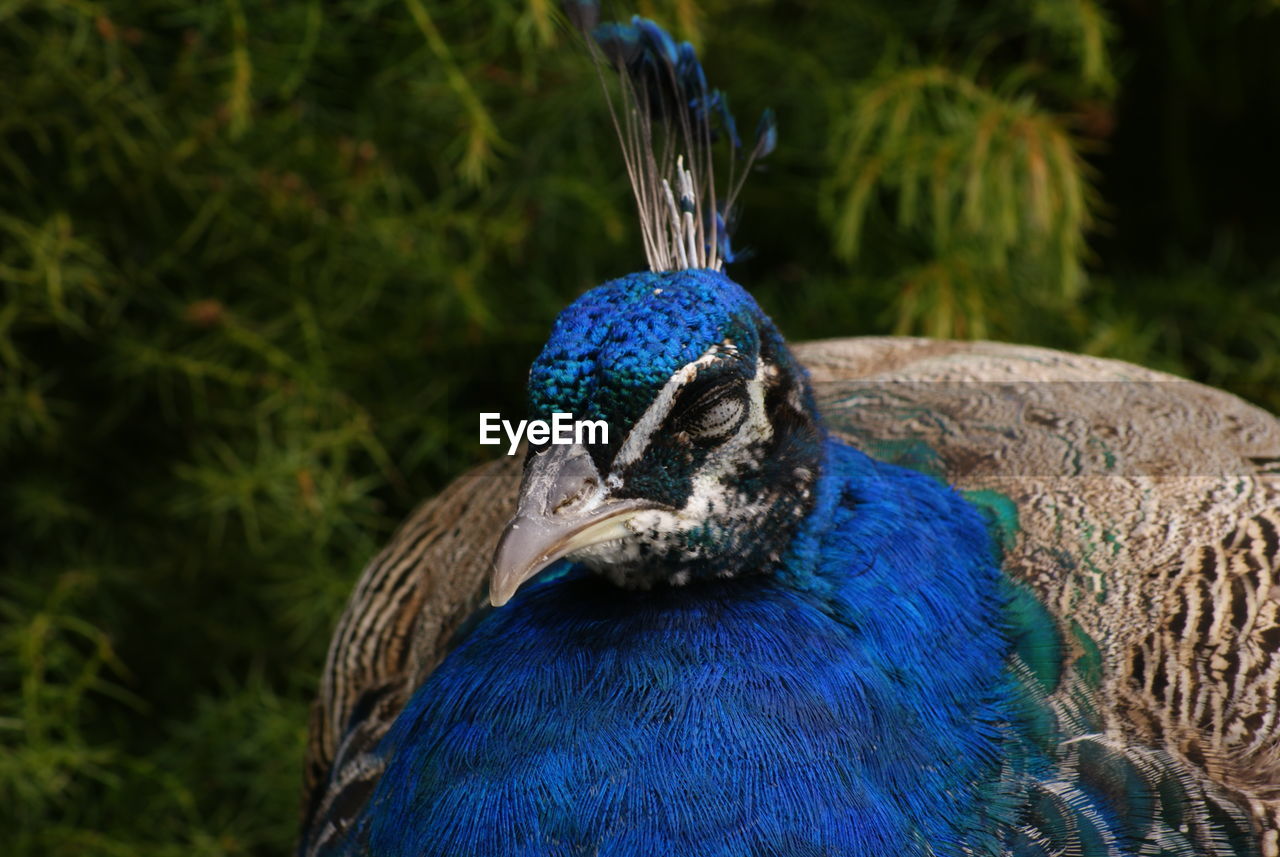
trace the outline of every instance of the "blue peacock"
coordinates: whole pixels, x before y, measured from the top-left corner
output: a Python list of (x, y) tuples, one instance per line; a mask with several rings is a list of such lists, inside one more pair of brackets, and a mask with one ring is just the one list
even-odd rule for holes
[[(838, 855), (1085, 855), (1279, 855), (1280, 778), (1280, 421), (1226, 394), (1133, 366), (1026, 347), (904, 339), (843, 340), (790, 347), (748, 293), (722, 274), (740, 181), (777, 142), (771, 113), (744, 145), (723, 94), (709, 88), (694, 52), (648, 20), (599, 25), (594, 4), (572, 3), (567, 11), (623, 85), (613, 112), (638, 205), (649, 270), (597, 286), (564, 309), (529, 374), (529, 409), (536, 418), (564, 412), (609, 423), (608, 442), (530, 447), (522, 468), (501, 460), (465, 476), (420, 509), (364, 573), (334, 637), (312, 723), (302, 855), (467, 855), (471, 857)], [(716, 176), (714, 153), (724, 149), (733, 168)]]

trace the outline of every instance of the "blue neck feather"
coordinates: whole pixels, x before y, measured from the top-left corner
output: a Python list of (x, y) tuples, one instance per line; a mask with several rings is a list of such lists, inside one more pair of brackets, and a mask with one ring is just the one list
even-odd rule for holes
[(390, 765), (343, 849), (353, 853), (457, 855), (848, 854), (957, 853), (963, 842), (987, 854), (1015, 811), (999, 786), (1019, 693), (1006, 671), (1009, 643), (1002, 632), (1001, 580), (981, 518), (952, 491), (927, 477), (877, 462), (831, 441), (816, 507), (793, 542), (784, 572), (642, 592), (622, 591), (580, 572), (534, 584), (479, 622), (421, 687), (382, 744)]

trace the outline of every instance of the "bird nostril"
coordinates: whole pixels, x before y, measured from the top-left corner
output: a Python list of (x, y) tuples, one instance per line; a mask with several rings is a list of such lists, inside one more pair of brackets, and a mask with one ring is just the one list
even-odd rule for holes
[(588, 477), (582, 480), (576, 490), (564, 496), (549, 512), (553, 515), (564, 514), (582, 503), (599, 485), (596, 479)]

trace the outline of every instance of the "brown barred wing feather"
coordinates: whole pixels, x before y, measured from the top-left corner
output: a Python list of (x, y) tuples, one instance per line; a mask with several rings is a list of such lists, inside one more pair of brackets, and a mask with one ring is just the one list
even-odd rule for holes
[[(499, 536), (514, 507), (521, 474), (521, 456), (504, 457), (468, 471), (415, 511), (362, 573), (334, 632), (316, 701), (312, 708), (305, 769), (304, 830), (314, 823), (339, 828), (346, 816), (343, 806), (357, 810), (380, 773), (377, 760), (370, 754), (417, 686), (445, 655), (454, 632), (487, 598), (490, 561)], [(314, 831), (309, 838), (313, 848), (325, 840), (324, 831)]]
[(805, 344), (795, 350), (811, 371), (822, 408), (832, 429), (875, 456), (931, 470), (998, 514), (1005, 508), (1005, 569), (1012, 576), (1029, 584), (1058, 620), (1076, 661), (1096, 683), (1096, 700), (1111, 738), (1166, 750), (1188, 761), (1207, 781), (1244, 799), (1255, 813), (1267, 857), (1280, 855), (1280, 469), (1280, 420), (1227, 393), (1129, 364), (1023, 346), (905, 339), (855, 339)]

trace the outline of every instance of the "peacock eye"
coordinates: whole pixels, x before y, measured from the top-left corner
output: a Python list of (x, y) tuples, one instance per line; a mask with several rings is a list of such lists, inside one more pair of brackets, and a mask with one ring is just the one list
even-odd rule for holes
[(747, 414), (748, 409), (745, 390), (739, 385), (731, 385), (699, 398), (677, 421), (677, 428), (686, 433), (691, 440), (701, 444), (719, 443), (731, 437), (741, 425)]

